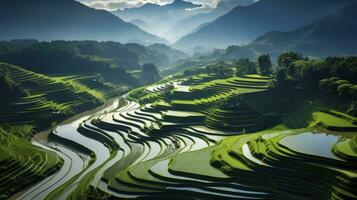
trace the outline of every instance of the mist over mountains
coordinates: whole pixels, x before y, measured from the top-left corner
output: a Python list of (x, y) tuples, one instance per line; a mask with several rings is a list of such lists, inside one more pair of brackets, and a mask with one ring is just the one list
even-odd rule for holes
[(356, 45), (357, 47), (357, 38), (355, 37), (357, 34), (357, 24), (356, 20), (357, 16), (356, 12), (357, 6), (357, 2), (355, 1), (342, 7), (323, 17), (304, 26), (295, 29), (291, 31), (271, 31), (260, 36), (252, 42), (246, 45), (232, 45), (225, 49), (217, 50), (208, 56), (210, 59), (229, 60), (243, 58), (251, 58), (253, 59), (262, 54), (270, 54), (274, 59), (283, 52), (292, 51), (301, 52), (306, 55), (323, 58), (329, 56), (336, 56), (353, 55), (357, 54)]
[(300, 28), (287, 32), (281, 32), (275, 31), (267, 33), (255, 40), (251, 45), (257, 50), (268, 52), (281, 52), (285, 50), (291, 50), (300, 51), (312, 56), (323, 57), (330, 55), (343, 55), (356, 54), (357, 52), (356, 46), (357, 42), (357, 21), (355, 20), (357, 17), (357, 2), (353, 2), (353, 3), (341, 8), (330, 14), (318, 20)]
[(208, 12), (200, 13), (196, 15), (190, 16), (183, 19), (177, 23), (172, 27), (171, 27), (167, 33), (168, 34), (176, 40), (177, 40), (186, 35), (196, 31), (196, 30), (208, 23), (229, 12), (230, 11), (235, 7), (239, 5), (242, 6), (246, 6), (251, 4), (254, 3), (254, 0), (226, 0), (222, 1), (219, 1), (214, 9)]
[(149, 3), (142, 6), (138, 8), (134, 8), (119, 10), (112, 12), (119, 17), (124, 20), (132, 23), (136, 25), (142, 29), (157, 35), (166, 36), (166, 38), (170, 38), (170, 36), (166, 34), (172, 24), (174, 24), (178, 22), (182, 19), (189, 16), (194, 14), (196, 11), (189, 11), (186, 9), (196, 9), (200, 7), (200, 5), (187, 2), (181, 0), (177, 0), (172, 3), (162, 6), (157, 4)]
[[(192, 54), (196, 52), (209, 52), (219, 48), (224, 50), (216, 51), (213, 57), (235, 58), (240, 57), (255, 57), (262, 53), (268, 53), (276, 55), (283, 51), (293, 50), (305, 52), (318, 57), (333, 54), (345, 55), (355, 53), (355, 31), (355, 0), (286, 0), (222, 0), (210, 6), (179, 0), (163, 5), (148, 3), (140, 7), (113, 11), (112, 13), (102, 10), (93, 9), (73, 0), (61, 0), (57, 1), (37, 0), (30, 1), (20, 0), (4, 0), (0, 10), (0, 24), (2, 28), (0, 35), (0, 40), (22, 39), (53, 40), (81, 40), (114, 41), (125, 43), (136, 43), (143, 44), (160, 52), (171, 54), (170, 61), (176, 61), (189, 56), (181, 51)], [(165, 46), (158, 43), (170, 44), (171, 47)], [(169, 43), (166, 39), (174, 43)]]
[(238, 5), (246, 6), (245, 5), (253, 4), (254, 0), (228, 0), (216, 1), (217, 4), (213, 3), (211, 7), (204, 4), (197, 4), (181, 0), (176, 0), (171, 3), (162, 6), (157, 4), (149, 3), (137, 8), (130, 8), (122, 10), (119, 9), (113, 12), (116, 15), (124, 20), (132, 23), (144, 30), (168, 39), (170, 41), (176, 41), (181, 37), (189, 33), (202, 24), (209, 22), (228, 12)]
[(174, 44), (174, 47), (184, 49), (191, 49), (196, 46), (201, 46), (210, 48), (219, 47), (226, 47), (233, 44), (237, 44), (238, 45), (250, 43), (259, 36), (270, 31), (289, 31), (308, 24), (332, 12), (347, 3), (351, 2), (351, 0), (342, 0), (338, 1), (330, 0), (318, 0), (314, 1), (304, 0), (293, 0), (289, 1), (281, 0), (263, 0), (245, 7), (238, 6), (225, 15), (202, 27), (196, 31), (182, 38)]

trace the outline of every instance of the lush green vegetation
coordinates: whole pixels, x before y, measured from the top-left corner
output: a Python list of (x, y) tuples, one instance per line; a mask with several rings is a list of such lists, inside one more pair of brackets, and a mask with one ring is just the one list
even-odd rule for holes
[[(344, 158), (338, 154), (333, 153), (332, 148), (340, 148), (340, 143), (352, 141), (346, 138), (340, 140), (335, 136), (328, 136), (320, 132), (313, 129), (301, 129), (290, 131), (272, 131), (234, 137), (222, 141), (211, 155), (210, 163), (214, 166), (233, 177), (240, 183), (247, 186), (254, 186), (255, 189), (270, 193), (275, 198), (280, 198), (282, 197), (296, 199), (314, 198), (337, 199), (351, 199), (356, 198), (356, 192), (353, 186), (356, 174), (353, 169), (356, 163)], [(314, 139), (318, 141), (310, 141)]]
[(1, 123), (18, 124), (31, 124), (40, 130), (44, 128), (50, 127), (52, 123), (58, 122), (82, 111), (100, 105), (106, 99), (117, 95), (123, 92), (123, 88), (102, 82), (100, 76), (95, 75), (91, 76), (74, 76), (50, 77), (25, 70), (19, 67), (7, 64), (1, 64), (1, 85), (4, 89), (5, 95), (1, 100), (1, 104), (0, 108), (2, 115), (0, 113)]
[(89, 75), (72, 75), (51, 77), (29, 71), (19, 67), (3, 63), (0, 63), (0, 86), (2, 93), (1, 97), (0, 116), (0, 127), (5, 129), (0, 129), (1, 133), (1, 154), (0, 158), (2, 163), (1, 199), (8, 197), (22, 189), (29, 184), (33, 184), (56, 172), (60, 167), (62, 163), (62, 159), (54, 152), (42, 149), (36, 145), (32, 145), (29, 141), (33, 134), (46, 128), (53, 128), (60, 122), (80, 112), (82, 112), (100, 105), (106, 100), (125, 92), (128, 88), (104, 82), (102, 76), (97, 74)]
[[(154, 44), (147, 47), (135, 43), (122, 44), (118, 42), (75, 41), (63, 41), (41, 42), (34, 40), (13, 40), (11, 41), (0, 41), (0, 58), (4, 61), (14, 64), (26, 67), (31, 70), (39, 72), (55, 72), (59, 70), (66, 71), (71, 70), (77, 70), (82, 72), (86, 72), (92, 70), (100, 71), (100, 67), (119, 67), (130, 70), (140, 69), (141, 64), (152, 63), (160, 67), (164, 67), (169, 64), (185, 57), (185, 54), (177, 50), (172, 49), (164, 44)], [(61, 69), (57, 68), (51, 68), (55, 63), (50, 59), (54, 56), (58, 56), (56, 65), (62, 65)], [(39, 60), (35, 58), (46, 55), (47, 56)], [(67, 60), (62, 60), (58, 58), (67, 58)], [(69, 66), (72, 61), (72, 69)], [(74, 65), (74, 60), (77, 65)]]
[(21, 138), (26, 132), (31, 131), (31, 127), (21, 126), (23, 127), (5, 127), (6, 130), (0, 127), (0, 161), (1, 165), (0, 180), (0, 199), (6, 199), (16, 192), (31, 184), (33, 184), (46, 177), (56, 172), (61, 166), (63, 161), (55, 152), (42, 149), (33, 145), (26, 139)]
[[(0, 61), (23, 67), (31, 71), (48, 75), (57, 74), (89, 74), (98, 73), (102, 75), (106, 82), (109, 81), (117, 85), (137, 86), (141, 84), (140, 77), (136, 78), (126, 71), (141, 70), (144, 64), (151, 63), (159, 67), (165, 67), (172, 62), (184, 57), (186, 55), (177, 50), (174, 50), (164, 45), (152, 45), (148, 47), (133, 43), (123, 44), (116, 42), (77, 41), (63, 41), (41, 42), (34, 40), (14, 40), (10, 41), (0, 41)], [(141, 82), (148, 83), (144, 78)], [(175, 58), (177, 54), (179, 58)]]
[[(69, 147), (82, 156), (83, 168), (76, 173), (67, 175), (66, 180), (48, 194), (47, 199), (57, 198), (88, 199), (93, 198), (116, 199), (137, 197), (164, 198), (171, 197), (207, 199), (225, 198), (232, 199), (247, 199), (251, 198), (268, 199), (351, 199), (356, 198), (356, 145), (357, 119), (345, 108), (350, 108), (354, 98), (350, 88), (353, 88), (354, 80), (345, 76), (331, 72), (321, 75), (328, 68), (326, 63), (332, 63), (336, 66), (345, 59), (333, 58), (334, 62), (326, 60), (322, 61), (304, 58), (301, 54), (290, 52), (280, 56), (278, 60), (279, 66), (274, 69), (268, 55), (264, 55), (257, 61), (244, 59), (231, 63), (218, 63), (194, 68), (158, 81), (159, 77), (157, 68), (152, 64), (146, 64), (138, 74), (150, 84), (130, 91), (118, 102), (118, 106), (96, 114), (84, 121), (77, 121), (68, 126), (60, 126), (50, 133), (50, 137), (53, 142)], [(67, 75), (50, 77), (27, 71), (11, 65), (3, 64), (3, 87), (19, 94), (6, 101), (23, 101), (34, 98), (42, 98), (45, 105), (31, 106), (25, 109), (32, 117), (42, 109), (63, 112), (67, 110), (76, 111), (76, 105), (85, 105), (89, 100), (93, 106), (122, 92), (122, 88), (104, 82), (101, 75)], [(8, 145), (15, 141), (24, 141), (23, 136), (29, 135), (24, 129), (31, 132), (32, 126), (15, 127), (15, 121), (2, 125), (12, 132), (17, 132), (14, 140), (6, 140)], [(347, 93), (334, 99), (334, 92), (342, 92), (340, 85), (348, 85)], [(55, 95), (64, 92), (67, 99), (73, 96), (80, 98), (75, 100), (61, 100)], [(58, 166), (62, 163), (59, 158), (58, 162), (44, 162), (51, 166)], [(42, 122), (51, 118), (47, 116), (38, 120)], [(52, 172), (48, 167), (42, 173), (46, 174)], [(26, 124), (39, 125), (26, 120)]]
[(140, 76), (140, 80), (142, 80), (146, 85), (149, 84), (153, 83), (159, 80), (160, 78), (159, 74), (159, 70), (157, 68), (154, 64), (144, 64), (142, 68), (142, 70)]
[[(59, 1), (37, 0), (3, 0), (0, 7), (0, 50), (0, 199), (84, 199), (283, 199), (333, 199), (340, 200), (357, 199), (357, 40), (357, 0), (238, 0), (199, 0), (178, 0), (162, 5), (162, 0), (129, 1), (65, 0)], [(169, 42), (151, 33), (168, 36)], [(189, 33), (179, 39), (183, 32)]]
[(308, 92), (312, 95), (328, 104), (339, 107), (339, 109), (352, 115), (356, 114), (355, 102), (357, 97), (356, 88), (356, 57), (329, 57), (324, 60), (320, 60), (305, 58), (299, 53), (294, 52), (291, 52), (280, 55), (278, 60), (279, 66), (275, 74), (276, 80), (272, 82), (272, 86), (277, 89), (287, 90), (294, 89), (302, 90)]
[[(254, 61), (244, 60), (234, 64), (228, 73), (229, 65), (213, 65), (170, 77), (151, 85), (138, 88), (128, 93), (125, 107), (121, 108), (94, 118), (81, 127), (81, 133), (102, 142), (109, 150), (118, 145), (119, 151), (113, 150), (100, 167), (87, 172), (86, 178), (81, 179), (69, 196), (77, 198), (84, 198), (88, 195), (107, 194), (106, 198), (148, 197), (157, 198), (180, 196), (190, 198), (246, 198), (279, 199), (290, 198), (295, 199), (334, 198), (343, 199), (356, 198), (354, 186), (356, 173), (353, 169), (356, 152), (355, 142), (356, 128), (356, 118), (352, 116), (336, 111), (340, 108), (317, 99), (304, 89), (270, 87), (275, 77), (248, 73), (244, 75), (236, 76), (232, 73), (245, 64), (249, 65)], [(325, 176), (316, 176), (316, 171), (320, 172)], [(255, 71), (261, 71), (257, 63)], [(65, 195), (60, 192), (56, 195)]]

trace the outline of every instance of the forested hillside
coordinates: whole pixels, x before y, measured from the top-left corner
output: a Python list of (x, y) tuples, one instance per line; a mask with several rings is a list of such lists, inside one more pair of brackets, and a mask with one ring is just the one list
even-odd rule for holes
[[(79, 60), (82, 62), (87, 62), (86, 64), (91, 65), (91, 62), (98, 66), (99, 68), (103, 65), (110, 65), (114, 67), (121, 67), (130, 70), (135, 70), (140, 68), (140, 65), (147, 63), (152, 63), (160, 67), (164, 67), (167, 65), (185, 57), (185, 54), (177, 50), (171, 48), (163, 44), (154, 44), (148, 47), (133, 43), (123, 44), (116, 42), (77, 41), (63, 41), (41, 42), (34, 40), (13, 40), (11, 41), (0, 41), (0, 59), (9, 62), (23, 66), (35, 64), (34, 62), (49, 62), (54, 60), (52, 59), (44, 57), (44, 59), (35, 59), (43, 54), (48, 54), (48, 56), (63, 56), (69, 59)], [(95, 69), (89, 69), (93, 67), (88, 67), (89, 71)], [(67, 62), (64, 58), (62, 62)], [(75, 66), (79, 68), (81, 66)]]

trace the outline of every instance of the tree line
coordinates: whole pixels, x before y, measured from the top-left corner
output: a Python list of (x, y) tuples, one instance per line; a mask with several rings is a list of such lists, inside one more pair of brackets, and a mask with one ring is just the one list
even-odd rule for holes
[(273, 68), (273, 66), (269, 55), (262, 55), (258, 57), (256, 61), (247, 58), (232, 62), (237, 76), (241, 76), (247, 74), (252, 74), (271, 75), (275, 78), (270, 82), (270, 87), (275, 90), (297, 90), (318, 91), (319, 95), (328, 97), (331, 99), (335, 98), (345, 102), (349, 102), (351, 108), (355, 108), (351, 113), (357, 114), (357, 108), (356, 104), (357, 98), (357, 56), (346, 56), (338, 57), (334, 56), (323, 59), (316, 59), (305, 57), (300, 52), (285, 52), (278, 56), (276, 64)]
[(356, 102), (357, 100), (357, 57), (353, 56), (337, 57), (328, 57), (322, 60), (308, 58), (297, 52), (289, 52), (281, 54), (278, 58), (278, 66), (274, 74), (275, 78), (271, 86), (276, 89), (300, 89), (317, 92), (321, 97), (326, 97), (332, 100), (338, 100), (350, 104), (347, 113), (356, 116), (357, 112)]

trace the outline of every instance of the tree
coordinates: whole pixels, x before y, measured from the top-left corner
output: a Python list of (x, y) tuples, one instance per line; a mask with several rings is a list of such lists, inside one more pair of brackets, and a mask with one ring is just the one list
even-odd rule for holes
[(159, 80), (160, 78), (159, 71), (155, 65), (150, 63), (148, 63), (143, 65), (141, 75), (141, 81), (145, 84), (149, 84)]
[(283, 87), (286, 82), (287, 76), (286, 69), (282, 68), (281, 68), (279, 69), (278, 69), (275, 76), (276, 78), (276, 84), (277, 84), (276, 86), (280, 88)]
[(322, 73), (329, 76), (336, 76), (341, 78), (342, 79), (350, 81), (353, 83), (356, 83), (357, 72), (356, 68), (357, 64), (357, 57), (355, 56), (352, 56), (348, 57), (329, 57), (324, 60), (323, 64), (323, 68), (321, 69), (321, 73)]
[(234, 60), (233, 65), (236, 69), (236, 74), (237, 76), (241, 76), (247, 74), (256, 74), (257, 72), (257, 64), (249, 59), (250, 58), (246, 58), (244, 59), (240, 59), (237, 61), (235, 61)]
[(287, 69), (287, 75), (291, 77), (291, 78), (295, 80), (298, 79), (299, 74), (298, 73), (298, 68), (295, 64), (294, 66), (294, 63), (291, 63)]
[(227, 67), (226, 68), (226, 63), (222, 62), (219, 63), (213, 64), (211, 64), (206, 66), (205, 69), (208, 74), (213, 74), (221, 76), (225, 76), (226, 71)]
[(276, 79), (278, 82), (279, 83), (283, 83), (286, 79), (286, 74), (287, 74), (285, 69), (279, 69), (276, 74)]
[(326, 77), (323, 72), (322, 74), (320, 71), (321, 65), (322, 67), (322, 62), (317, 60), (297, 60), (299, 61), (295, 61), (288, 67), (289, 72), (294, 74), (295, 79), (302, 82), (305, 85), (313, 86), (319, 82), (320, 80), (325, 78)]
[(272, 70), (272, 65), (271, 61), (270, 56), (266, 54), (267, 55), (263, 55), (259, 56), (258, 60), (259, 72), (264, 75), (266, 75), (271, 74)]
[(290, 51), (292, 52), (287, 52), (282, 54), (278, 56), (278, 63), (279, 67), (282, 67), (287, 68), (295, 61), (299, 60), (303, 60), (304, 58), (302, 54), (297, 52), (294, 52)]

